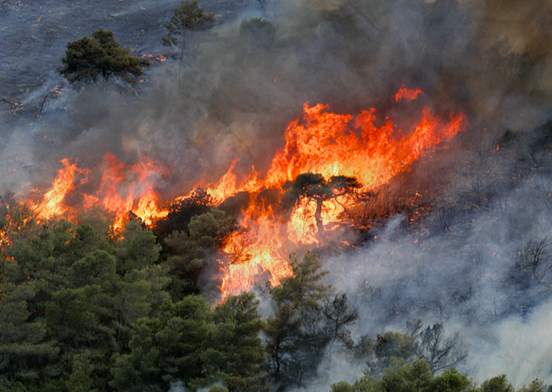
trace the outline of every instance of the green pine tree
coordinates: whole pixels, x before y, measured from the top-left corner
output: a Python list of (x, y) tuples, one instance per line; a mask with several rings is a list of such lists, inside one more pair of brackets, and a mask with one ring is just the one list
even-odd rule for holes
[(68, 43), (65, 56), (61, 60), (64, 65), (56, 69), (58, 73), (66, 78), (71, 83), (79, 81), (88, 82), (96, 82), (99, 77), (107, 81), (113, 78), (120, 78), (128, 83), (136, 83), (138, 78), (143, 75), (143, 67), (147, 67), (152, 64), (146, 59), (141, 59), (135, 56), (131, 56), (129, 48), (121, 48), (121, 44), (117, 41), (112, 31), (107, 31), (100, 29), (92, 33), (92, 38), (85, 37), (81, 39)]

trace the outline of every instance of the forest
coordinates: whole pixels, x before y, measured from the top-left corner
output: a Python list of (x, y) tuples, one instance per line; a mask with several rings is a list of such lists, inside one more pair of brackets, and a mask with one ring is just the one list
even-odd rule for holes
[(552, 392), (552, 231), (552, 34), (549, 28), (550, 5), (534, 0), (518, 4), (507, 0), (391, 0), (253, 0), (197, 1), (105, 0), (34, 3), (0, 0), (1, 30), (0, 105), (0, 239), (0, 392), (89, 392), (118, 391), (185, 392)]
[[(205, 297), (182, 288), (185, 279), (193, 279), (190, 264), (197, 266), (212, 250), (221, 231), (232, 225), (217, 208), (201, 213), (187, 205), (187, 219), (179, 222), (187, 229), (163, 237), (144, 226), (139, 220), (130, 220), (116, 239), (104, 220), (91, 218), (91, 224), (76, 225), (63, 220), (45, 225), (38, 225), (27, 207), (9, 200), (9, 194), (1, 209), (5, 235), (2, 255), (1, 340), (2, 391), (166, 391), (183, 386), (189, 390), (197, 390), (219, 382), (208, 391), (265, 391), (305, 387), (324, 370), (322, 359), (327, 351), (365, 366), (365, 376), (350, 384), (344, 381), (331, 384), (331, 392), (365, 391), (515, 391), (505, 375), (493, 377), (479, 385), (453, 367), (465, 362), (467, 352), (462, 349), (458, 336), (447, 336), (441, 323), (424, 328), (420, 319), (408, 320), (403, 331), (387, 331), (374, 338), (364, 335), (354, 342), (350, 329), (358, 321), (358, 312), (350, 307), (346, 294), (322, 282), (326, 272), (316, 254), (290, 255), (294, 275), (275, 288), (266, 287), (273, 315), (263, 319), (258, 311), (259, 301), (254, 293), (242, 293), (212, 307)], [(519, 392), (544, 392), (547, 386), (537, 378)]]

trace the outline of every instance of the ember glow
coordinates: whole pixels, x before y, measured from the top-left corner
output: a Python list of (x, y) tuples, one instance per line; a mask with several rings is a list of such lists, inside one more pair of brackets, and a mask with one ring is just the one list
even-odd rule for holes
[(165, 55), (161, 54), (156, 55), (152, 54), (144, 54), (143, 53), (142, 58), (152, 61), (153, 62), (159, 61), (157, 62), (165, 62), (167, 58)]
[[(466, 126), (465, 115), (457, 113), (434, 114), (424, 106), (406, 129), (400, 129), (391, 118), (382, 118), (376, 109), (366, 110), (357, 115), (331, 113), (328, 105), (304, 103), (302, 116), (288, 124), (284, 136), (285, 144), (274, 156), (268, 170), (263, 174), (252, 169), (246, 173), (235, 171), (239, 158), (234, 159), (220, 180), (208, 186), (203, 182), (196, 185), (205, 187), (215, 207), (239, 192), (247, 192), (250, 196), (248, 205), (243, 208), (239, 222), (240, 230), (227, 238), (222, 249), (220, 264), (223, 277), (219, 287), (223, 301), (228, 295), (250, 290), (263, 276), (273, 287), (293, 273), (287, 261), (288, 253), (302, 246), (322, 246), (342, 224), (344, 212), (356, 203), (355, 196), (378, 189), (400, 173), (408, 171), (413, 163), (442, 143), (451, 139)], [(155, 190), (156, 182), (170, 175), (162, 166), (146, 158), (141, 162), (129, 165), (123, 163), (110, 153), (105, 156), (100, 186), (94, 192), (81, 193), (82, 202), (79, 208), (98, 206), (114, 215), (114, 230), (120, 230), (131, 213), (148, 225), (167, 216), (168, 210), (159, 207), (159, 198)], [(287, 211), (274, 212), (279, 204), (273, 200), (269, 203), (263, 196), (268, 189), (281, 201), (285, 193), (284, 187), (301, 175), (307, 173), (320, 174), (327, 183), (338, 175), (356, 179), (360, 185), (355, 188), (355, 194), (334, 192), (330, 199), (316, 200), (303, 196)], [(54, 181), (52, 190), (44, 194), (42, 202), (34, 206), (37, 215), (42, 221), (61, 214), (71, 215), (72, 208), (66, 204), (66, 194), (75, 191), (79, 175), (82, 183), (89, 173), (64, 159), (62, 168)], [(403, 86), (395, 96), (396, 100), (412, 101), (425, 94), (421, 89), (408, 89)], [(176, 201), (189, 198), (191, 194), (179, 197)]]

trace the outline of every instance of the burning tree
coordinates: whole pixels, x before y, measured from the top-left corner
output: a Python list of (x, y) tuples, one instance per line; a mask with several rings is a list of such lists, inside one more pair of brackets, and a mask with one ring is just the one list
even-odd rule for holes
[(324, 225), (322, 219), (322, 211), (324, 202), (338, 198), (342, 196), (351, 195), (357, 190), (362, 187), (355, 178), (344, 176), (334, 176), (327, 180), (320, 174), (305, 173), (300, 175), (292, 182), (285, 185), (286, 193), (283, 200), (284, 204), (291, 207), (296, 206), (304, 199), (315, 202), (316, 206), (314, 214), (316, 222), (318, 236), (321, 240), (324, 233)]
[[(171, 204), (162, 206), (155, 185), (157, 180), (171, 175), (164, 165), (144, 157), (143, 162), (123, 164), (112, 153), (106, 153), (102, 173), (94, 175), (95, 170), (81, 168), (67, 159), (62, 160), (63, 167), (53, 181), (51, 190), (28, 202), (39, 222), (62, 216), (73, 222), (80, 215), (79, 211), (100, 208), (114, 218), (113, 231), (117, 234), (131, 217), (139, 217), (147, 227), (155, 227), (168, 249), (165, 253), (174, 280), (170, 290), (178, 297), (197, 292), (200, 274), (220, 261), (222, 277), (220, 288), (223, 300), (230, 294), (250, 290), (263, 275), (274, 286), (280, 285), (283, 278), (290, 277), (293, 273), (285, 255), (301, 246), (328, 244), (329, 232), (335, 233), (334, 240), (343, 239), (344, 222), (355, 231), (368, 229), (372, 214), (368, 213), (377, 198), (377, 194), (396, 176), (409, 170), (413, 163), (465, 129), (465, 114), (452, 112), (435, 116), (426, 105), (403, 131), (388, 117), (383, 124), (376, 109), (365, 110), (356, 116), (328, 112), (328, 105), (304, 103), (303, 116), (291, 122), (285, 130), (285, 145), (275, 153), (267, 172), (235, 172), (236, 158), (218, 182), (211, 184), (197, 183), (205, 188), (179, 197)], [(413, 100), (422, 95), (419, 89), (411, 90), (402, 87), (399, 95)], [(355, 217), (363, 200), (365, 204), (360, 225)], [(197, 11), (197, 3), (184, 3)], [(349, 241), (339, 241), (347, 246)]]
[(112, 31), (107, 31), (100, 29), (92, 33), (92, 38), (87, 37), (68, 43), (66, 52), (66, 56), (61, 59), (63, 66), (58, 68), (56, 72), (65, 77), (70, 82), (82, 81), (87, 82), (96, 82), (97, 78), (101, 77), (106, 81), (114, 77), (118, 77), (131, 84), (136, 82), (138, 77), (143, 75), (143, 67), (148, 67), (152, 64), (146, 59), (141, 59), (135, 56), (130, 55), (130, 49), (126, 48), (121, 48), (121, 44), (117, 41)]

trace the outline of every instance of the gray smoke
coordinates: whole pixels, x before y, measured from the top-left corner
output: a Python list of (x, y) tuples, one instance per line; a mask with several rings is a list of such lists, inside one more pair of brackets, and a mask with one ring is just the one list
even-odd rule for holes
[[(324, 260), (332, 284), (346, 292), (361, 314), (355, 335), (403, 329), (405, 320), (420, 316), (426, 325), (443, 321), (449, 332), (459, 331), (471, 355), (466, 370), (479, 381), (505, 371), (517, 387), (537, 376), (551, 383), (548, 280), (517, 291), (506, 284), (518, 253), (528, 241), (542, 239), (552, 232), (551, 204), (545, 196), (552, 190), (552, 181), (545, 167), (551, 162), (548, 150), (535, 147), (536, 129), (551, 117), (552, 69), (549, 2), (496, 0), (431, 1), (273, 0), (263, 15), (254, 1), (200, 2), (205, 11), (216, 11), (220, 23), (211, 31), (191, 37), (190, 47), (199, 47), (187, 55), (182, 66), (174, 59), (153, 65), (135, 92), (122, 85), (70, 86), (55, 73), (66, 44), (102, 28), (114, 31), (120, 42), (135, 54), (168, 54), (159, 42), (176, 1), (43, 1), (36, 4), (13, 0), (1, 0), (0, 5), (1, 81), (0, 114), (0, 186), (23, 198), (32, 187), (48, 187), (65, 156), (92, 170), (91, 183), (99, 180), (107, 151), (129, 165), (147, 157), (164, 165), (173, 174), (160, 180), (156, 188), (167, 200), (188, 192), (197, 181), (214, 181), (224, 174), (232, 161), (239, 156), (236, 172), (248, 173), (252, 166), (262, 172), (282, 145), (285, 126), (300, 115), (304, 102), (329, 104), (332, 111), (353, 114), (376, 106), (379, 117), (396, 116), (405, 124), (412, 113), (398, 114), (393, 96), (402, 84), (425, 89), (424, 103), (438, 113), (466, 111), (471, 127), (445, 150), (436, 152), (408, 172), (409, 185), (434, 194), (436, 209), (411, 230), (405, 223), (408, 217), (400, 214), (371, 232), (375, 238), (356, 251)], [(241, 21), (260, 16), (271, 22), (277, 34), (270, 44), (245, 39), (240, 33)], [(318, 384), (320, 390), (341, 379), (352, 381), (362, 373), (362, 363), (351, 367), (333, 356)], [(390, 195), (400, 196), (400, 182), (389, 185)], [(35, 117), (43, 103), (41, 118)]]
[[(549, 237), (552, 232), (552, 220), (549, 191), (552, 186), (550, 175), (538, 171), (525, 177), (522, 184), (511, 191), (498, 194), (494, 202), (480, 210), (476, 208), (462, 215), (462, 208), (457, 205), (456, 214), (445, 231), (430, 223), (438, 220), (439, 212), (433, 212), (417, 229), (403, 226), (405, 216), (397, 216), (388, 222), (372, 243), (356, 251), (354, 255), (346, 254), (326, 260), (325, 266), (330, 272), (327, 281), (345, 292), (361, 315), (355, 331), (357, 335), (369, 333), (372, 337), (387, 330), (405, 331), (405, 321), (414, 318), (421, 318), (426, 326), (435, 323), (444, 324), (449, 333), (459, 332), (469, 352), (468, 362), (462, 370), (468, 372), (479, 382), (504, 372), (518, 388), (538, 377), (550, 384), (552, 380), (550, 317), (550, 285), (552, 278), (546, 271), (551, 267), (550, 250), (546, 244), (541, 259), (539, 281), (531, 278), (515, 283), (525, 272), (516, 269), (516, 262), (530, 241), (536, 242)], [(500, 173), (490, 172), (488, 183), (498, 186)], [(473, 193), (469, 179), (463, 182), (463, 194)], [(490, 158), (488, 165), (500, 171), (505, 169)], [(543, 160), (548, 163), (552, 157), (548, 151)]]

